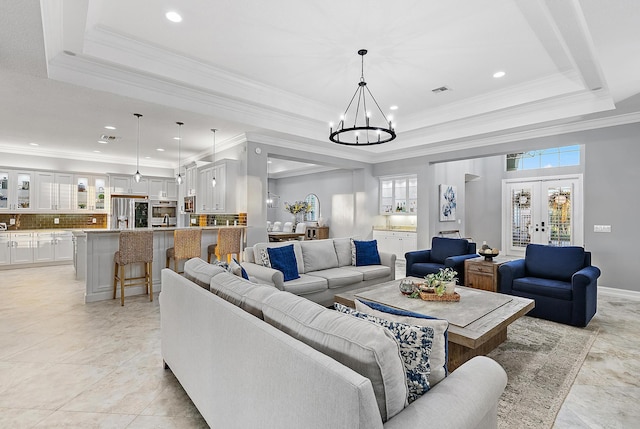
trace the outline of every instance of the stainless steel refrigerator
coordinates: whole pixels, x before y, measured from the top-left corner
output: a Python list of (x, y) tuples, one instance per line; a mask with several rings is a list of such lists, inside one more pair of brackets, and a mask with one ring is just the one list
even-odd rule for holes
[(111, 216), (110, 221), (111, 229), (120, 229), (143, 228), (149, 227), (149, 201), (143, 197), (111, 197)]

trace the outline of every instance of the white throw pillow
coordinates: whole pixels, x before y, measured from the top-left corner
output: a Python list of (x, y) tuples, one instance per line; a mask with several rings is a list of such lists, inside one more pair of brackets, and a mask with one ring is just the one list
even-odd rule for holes
[(429, 385), (432, 387), (445, 378), (448, 374), (447, 362), (448, 356), (448, 330), (449, 322), (443, 319), (425, 318), (421, 318), (391, 314), (387, 312), (377, 310), (368, 306), (360, 300), (356, 299), (355, 304), (357, 311), (365, 313), (389, 320), (395, 321), (411, 325), (431, 327), (434, 331), (434, 338), (432, 348), (430, 355), (430, 366)]

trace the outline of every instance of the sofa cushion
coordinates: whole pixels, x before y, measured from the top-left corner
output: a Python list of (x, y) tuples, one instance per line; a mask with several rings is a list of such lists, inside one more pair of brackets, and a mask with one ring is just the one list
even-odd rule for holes
[(267, 248), (271, 265), (271, 267), (280, 271), (283, 273), (285, 282), (299, 278), (299, 274), (298, 270), (296, 257), (294, 251), (293, 244), (275, 248)]
[(433, 341), (434, 334), (434, 330), (430, 327), (410, 325), (404, 323), (393, 321), (366, 313), (350, 308), (338, 303), (335, 303), (336, 310), (380, 325), (389, 330), (394, 336), (398, 344), (399, 350), (404, 364), (406, 381), (408, 390), (408, 404), (414, 401), (429, 390), (429, 384), (428, 379), (430, 371), (430, 366), (429, 357)]
[(204, 288), (210, 289), (209, 287), (212, 277), (222, 272), (225, 272), (225, 269), (219, 266), (210, 264), (200, 258), (192, 258), (184, 263), (184, 277)]
[(327, 280), (321, 277), (304, 274), (300, 274), (299, 278), (284, 283), (284, 290), (294, 294), (302, 296), (326, 290), (328, 288), (328, 284)]
[(330, 239), (326, 240), (310, 240), (302, 241), (300, 244), (303, 256), (304, 268), (304, 272), (306, 273), (338, 267), (338, 258), (334, 247), (333, 240)]
[(339, 267), (348, 266), (352, 266), (352, 264), (351, 238), (334, 238), (333, 242), (337, 257)]
[(366, 241), (362, 241), (354, 240), (354, 244), (356, 252), (356, 263), (353, 265), (359, 266), (376, 265), (380, 265), (380, 259), (377, 247), (377, 240)]
[(469, 245), (469, 242), (465, 239), (456, 239), (440, 237), (432, 237), (431, 262), (443, 264), (448, 257), (467, 254)]
[(569, 301), (573, 301), (573, 292), (571, 283), (559, 280), (539, 278), (535, 277), (525, 277), (521, 278), (513, 279), (512, 288), (515, 291), (524, 292), (533, 295), (551, 297), (549, 298), (561, 299)]
[(252, 314), (262, 319), (262, 303), (267, 297), (279, 292), (278, 289), (272, 286), (255, 284), (235, 275), (226, 272), (218, 274), (211, 279), (210, 290), (218, 296)]
[(289, 294), (277, 294), (266, 299), (263, 306), (264, 320), (270, 324), (357, 372), (371, 381), (382, 420), (386, 421), (402, 410), (406, 406), (407, 390), (403, 365), (395, 338), (388, 330), (373, 323), (328, 309), (306, 299)]
[(256, 264), (265, 265), (261, 263), (260, 255), (264, 252), (268, 256), (268, 251), (265, 249), (271, 248), (275, 248), (292, 245), (293, 243), (294, 249), (294, 253), (297, 261), (298, 273), (300, 274), (304, 273), (304, 262), (302, 253), (299, 241), (291, 241), (287, 242), (278, 242), (258, 243), (253, 246), (254, 252), (254, 257), (256, 261)]
[(355, 271), (362, 273), (364, 281), (384, 278), (388, 278), (391, 274), (391, 267), (383, 265), (370, 265), (366, 266), (348, 266), (343, 268), (345, 269)]
[(531, 244), (526, 247), (525, 264), (526, 276), (566, 281), (570, 281), (573, 274), (583, 268), (585, 263), (585, 253), (583, 247), (573, 246), (558, 247), (552, 246)]
[(433, 343), (429, 357), (430, 363), (430, 373), (428, 377), (430, 387), (434, 386), (448, 375), (447, 361), (448, 357), (448, 331), (449, 323), (447, 320), (434, 318), (426, 315), (398, 309), (374, 302), (364, 301), (357, 299), (355, 301), (356, 310), (368, 314), (393, 321), (404, 323), (410, 325), (431, 327), (434, 331)]
[(358, 283), (363, 281), (363, 277), (362, 273), (344, 268), (332, 268), (308, 273), (309, 276), (314, 276), (323, 278), (327, 280), (328, 288), (337, 288)]

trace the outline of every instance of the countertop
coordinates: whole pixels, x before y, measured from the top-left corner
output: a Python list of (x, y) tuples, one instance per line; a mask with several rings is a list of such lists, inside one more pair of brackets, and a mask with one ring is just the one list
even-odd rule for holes
[(381, 231), (402, 232), (417, 232), (416, 228), (414, 227), (408, 227), (402, 226), (394, 227), (390, 227), (374, 226), (373, 229), (375, 231)]
[(233, 226), (219, 225), (221, 226), (206, 226), (202, 227), (198, 226), (188, 227), (172, 227), (138, 228), (131, 228), (122, 230), (116, 229), (106, 229), (108, 228), (100, 229), (85, 229), (81, 231), (88, 234), (99, 233), (118, 233), (121, 231), (146, 231), (150, 230), (156, 232), (161, 232), (178, 230), (185, 229), (218, 230), (222, 228), (237, 228), (246, 229), (247, 227), (243, 225)]

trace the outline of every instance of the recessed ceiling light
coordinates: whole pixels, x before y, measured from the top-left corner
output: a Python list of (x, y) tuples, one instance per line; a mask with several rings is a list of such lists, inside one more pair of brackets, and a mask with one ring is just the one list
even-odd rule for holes
[(162, 148), (160, 148), (155, 149), (159, 152), (163, 152), (166, 150)]
[(101, 151), (97, 150), (92, 151), (95, 153), (101, 153)]
[(170, 11), (165, 14), (166, 18), (172, 22), (178, 23), (182, 21), (182, 19), (181, 15), (174, 11)]
[(34, 146), (39, 146), (39, 144), (34, 142), (30, 142), (29, 145)]
[(104, 140), (98, 140), (98, 143), (103, 144), (108, 144), (108, 142)]
[(507, 74), (503, 71), (499, 71), (493, 74), (494, 79), (495, 78), (501, 78), (505, 76)]
[(267, 163), (270, 164), (274, 161), (268, 160)]
[(103, 127), (106, 129), (113, 130), (117, 129), (116, 128), (116, 127), (108, 125)]
[(173, 137), (174, 140), (181, 140), (181, 137)]
[(147, 159), (151, 159), (151, 157), (150, 156), (146, 156), (143, 158)]
[(397, 110), (398, 108), (398, 106), (396, 105), (392, 105), (394, 106), (390, 106), (390, 110)]

